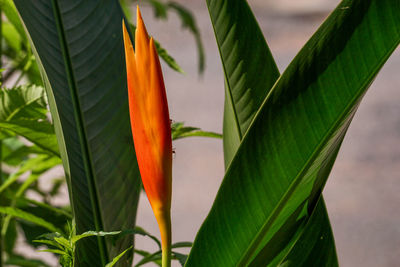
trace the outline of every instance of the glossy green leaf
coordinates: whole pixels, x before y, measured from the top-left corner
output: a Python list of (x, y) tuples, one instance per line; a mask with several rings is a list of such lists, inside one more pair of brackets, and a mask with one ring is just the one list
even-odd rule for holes
[(207, 1), (209, 11), (215, 34), (220, 54), (225, 77), (225, 99), (223, 133), (224, 137), (223, 141), (224, 149), (225, 166), (227, 167), (235, 154), (242, 139), (261, 104), (279, 76), (279, 72), (260, 29), (246, 1), (226, 1)]
[[(140, 186), (140, 182), (129, 122), (125, 68), (121, 27), (123, 15), (118, 1), (86, 1), (78, 0), (26, 1), (16, 0), (15, 4), (29, 34), (44, 82), (54, 123), (67, 180), (76, 226), (77, 235), (87, 231), (112, 231), (134, 228)], [(103, 266), (118, 253), (131, 245), (132, 237), (127, 236), (114, 245), (101, 237), (86, 238), (77, 244), (77, 266)], [(127, 266), (127, 261), (122, 261), (118, 266)]]
[[(240, 142), (248, 129), (248, 120), (252, 120), (262, 103), (260, 99), (264, 99), (280, 75), (267, 44), (247, 3), (238, 1), (234, 2), (227, 1), (224, 11), (220, 12), (214, 8), (209, 9), (217, 40), (223, 64), (226, 84), (225, 89), (224, 134), (224, 150), (225, 166), (228, 167), (238, 148)], [(257, 257), (252, 261), (252, 266), (259, 266), (268, 261), (280, 261), (299, 238), (303, 242), (309, 242), (304, 238), (308, 238), (307, 231), (313, 231), (312, 221), (304, 220), (300, 223), (294, 222), (299, 227), (294, 231), (287, 231), (283, 228), (280, 235), (275, 235), (275, 242), (270, 246), (265, 247), (257, 253)], [(330, 236), (323, 241), (328, 242), (321, 251), (318, 246), (311, 251), (315, 254), (320, 253), (324, 256), (327, 246), (335, 252), (335, 245), (328, 219), (321, 228), (325, 230), (324, 235)], [(328, 217), (326, 209), (322, 205), (318, 210), (321, 217)], [(252, 42), (242, 42), (248, 38), (249, 29), (252, 29)], [(336, 254), (330, 254), (330, 262), (337, 262)], [(240, 66), (241, 62), (253, 62), (252, 64)], [(246, 99), (247, 105), (241, 105), (242, 99)], [(262, 62), (258, 59), (263, 55)], [(208, 5), (213, 6), (211, 0)], [(258, 78), (264, 75), (264, 79)], [(254, 80), (259, 81), (254, 84)], [(230, 37), (226, 38), (229, 33)]]
[[(210, 213), (199, 231), (188, 259), (186, 266), (243, 266), (250, 265), (260, 251), (272, 242), (281, 229), (295, 232), (302, 220), (309, 218), (313, 212), (307, 208), (314, 206), (321, 193), (331, 166), (353, 116), (364, 94), (382, 66), (400, 42), (400, 13), (395, 11), (400, 9), (400, 3), (387, 0), (344, 0), (334, 11), (291, 63), (272, 88), (255, 117), (228, 169)], [(331, 266), (332, 262), (325, 262), (326, 266)], [(227, 7), (221, 5), (222, 10)], [(217, 11), (216, 6), (211, 6)]]

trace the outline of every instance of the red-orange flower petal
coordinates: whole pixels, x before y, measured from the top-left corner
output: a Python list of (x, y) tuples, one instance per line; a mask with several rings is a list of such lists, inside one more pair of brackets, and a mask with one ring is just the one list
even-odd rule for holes
[(145, 190), (160, 228), (161, 235), (163, 246), (169, 246), (171, 241), (170, 218), (172, 175), (172, 147), (170, 121), (165, 88), (160, 64), (153, 39), (149, 38), (142, 19), (139, 8), (137, 10), (137, 26), (135, 34), (135, 52), (124, 22), (123, 25), (123, 31), (125, 50), (130, 115), (133, 138), (140, 172)]

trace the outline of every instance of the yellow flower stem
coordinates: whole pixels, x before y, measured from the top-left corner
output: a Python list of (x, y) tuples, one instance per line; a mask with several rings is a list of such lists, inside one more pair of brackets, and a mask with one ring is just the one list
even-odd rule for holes
[(172, 242), (171, 233), (171, 222), (170, 211), (168, 210), (169, 211), (160, 212), (157, 214), (155, 214), (157, 219), (161, 235), (162, 251), (162, 267), (171, 267), (171, 240)]

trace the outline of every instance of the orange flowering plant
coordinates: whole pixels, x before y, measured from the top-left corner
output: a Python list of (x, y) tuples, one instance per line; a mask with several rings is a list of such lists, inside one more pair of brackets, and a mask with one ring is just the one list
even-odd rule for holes
[(171, 128), (166, 95), (162, 72), (158, 56), (153, 39), (149, 37), (142, 19), (139, 7), (137, 7), (137, 24), (135, 34), (135, 52), (124, 22), (122, 22), (125, 51), (129, 104), (132, 132), (139, 169), (145, 190), (160, 228), (162, 244), (162, 266), (170, 266), (171, 234), (171, 220), (170, 216), (172, 179), (172, 151)]

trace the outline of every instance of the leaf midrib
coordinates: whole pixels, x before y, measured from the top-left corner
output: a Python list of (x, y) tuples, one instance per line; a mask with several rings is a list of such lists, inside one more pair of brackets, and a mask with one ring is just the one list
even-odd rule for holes
[[(96, 231), (101, 231), (103, 227), (101, 217), (97, 190), (92, 163), (92, 161), (89, 150), (87, 136), (84, 125), (84, 120), (82, 111), (80, 107), (80, 103), (78, 95), (77, 86), (74, 74), (67, 43), (61, 14), (57, 0), (52, 0), (52, 6), (56, 25), (65, 66), (66, 76), (68, 83), (73, 106), (75, 123), (76, 122), (80, 144), (86, 177), (89, 185), (89, 193)], [(103, 266), (108, 262), (108, 258), (106, 254), (106, 245), (104, 239), (100, 237), (97, 237), (102, 264)]]

